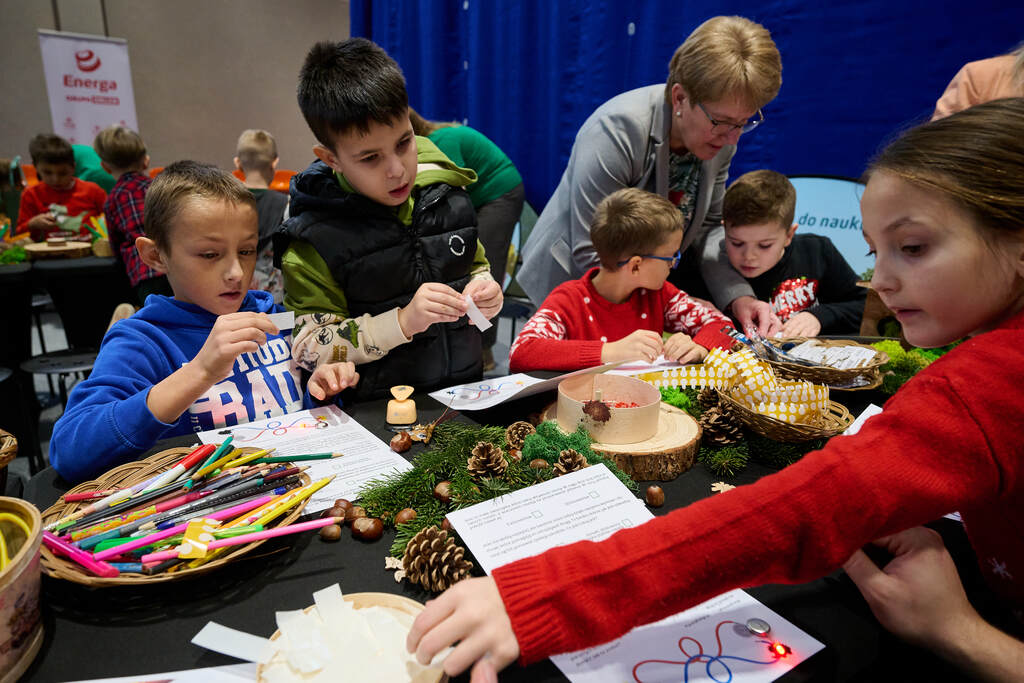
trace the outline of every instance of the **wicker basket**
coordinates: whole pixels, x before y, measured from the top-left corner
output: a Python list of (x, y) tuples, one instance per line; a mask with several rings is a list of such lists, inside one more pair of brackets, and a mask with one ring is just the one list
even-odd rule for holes
[[(843, 369), (820, 366), (806, 366), (801, 364), (771, 360), (767, 361), (782, 379), (806, 380), (818, 384), (844, 384), (860, 376), (866, 376), (872, 381), (867, 385), (856, 389), (873, 388), (881, 383), (880, 367), (889, 361), (887, 354), (872, 347), (849, 340), (833, 340), (814, 338), (818, 345), (825, 347), (854, 346), (871, 349), (877, 355), (865, 365), (857, 368)], [(776, 346), (790, 342), (799, 344), (809, 339), (799, 337), (769, 341)]]
[[(93, 587), (100, 587), (164, 582), (192, 577), (223, 565), (236, 559), (260, 545), (263, 541), (258, 541), (250, 544), (226, 547), (229, 552), (201, 566), (151, 575), (128, 573), (109, 578), (95, 576), (87, 573), (77, 564), (65, 558), (55, 556), (44, 544), (42, 548), (42, 568), (49, 576)], [(111, 470), (95, 480), (85, 482), (69, 490), (68, 494), (128, 486), (137, 483), (171, 467), (195, 448), (185, 447), (165, 450), (143, 460), (128, 463)], [(86, 505), (90, 501), (67, 503), (61, 500), (42, 513), (44, 526)], [(269, 526), (279, 526), (287, 524), (299, 517), (305, 505), (305, 500)], [(311, 483), (309, 477), (303, 473), (301, 481), (305, 484)], [(253, 452), (254, 448), (242, 448), (242, 452)]]
[(725, 391), (718, 391), (720, 399), (727, 404), (739, 421), (757, 434), (776, 441), (796, 443), (819, 438), (827, 438), (843, 432), (853, 422), (853, 417), (846, 407), (834, 401), (830, 401), (828, 411), (811, 423), (790, 423), (755, 412), (733, 398)]
[(7, 431), (0, 429), (0, 495), (5, 494), (8, 475), (7, 466), (15, 459), (18, 449), (17, 439)]

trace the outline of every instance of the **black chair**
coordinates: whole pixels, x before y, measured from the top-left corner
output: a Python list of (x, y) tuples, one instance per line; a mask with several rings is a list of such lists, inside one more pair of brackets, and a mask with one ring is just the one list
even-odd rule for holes
[(32, 356), (32, 306), (33, 288), (31, 263), (16, 264), (0, 265), (0, 289), (3, 293), (5, 306), (5, 329), (0, 338), (0, 426), (13, 434), (19, 444), (19, 452), (29, 457), (30, 467), (34, 470), (42, 460), (35, 426), (38, 420), (40, 408), (34, 388), (31, 374), (21, 369), (20, 365)]
[(47, 352), (24, 361), (20, 366), (25, 372), (57, 377), (62, 407), (66, 406), (67, 396), (75, 378), (84, 378), (92, 368), (101, 342), (116, 306), (133, 298), (123, 267), (113, 258), (87, 257), (78, 259), (39, 261), (33, 263), (33, 280), (48, 292), (60, 317), (69, 346), (66, 350)]

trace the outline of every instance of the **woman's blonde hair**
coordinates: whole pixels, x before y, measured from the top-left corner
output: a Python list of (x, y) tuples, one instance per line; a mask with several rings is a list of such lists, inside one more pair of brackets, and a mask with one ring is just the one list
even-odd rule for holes
[(769, 31), (760, 24), (739, 16), (718, 16), (708, 20), (695, 29), (674, 54), (669, 65), (669, 75), (666, 87), (666, 98), (670, 98), (672, 86), (678, 83), (693, 102), (713, 102), (729, 96), (740, 96), (751, 109), (759, 109), (776, 97), (781, 86), (781, 57)]

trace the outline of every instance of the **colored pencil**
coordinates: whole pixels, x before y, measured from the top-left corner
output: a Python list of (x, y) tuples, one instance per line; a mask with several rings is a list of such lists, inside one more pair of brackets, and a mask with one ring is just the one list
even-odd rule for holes
[[(184, 532), (187, 524), (183, 523), (166, 530), (157, 532), (134, 540), (114, 548), (93, 554), (93, 559), (99, 561), (146, 545), (150, 545), (159, 540)], [(274, 496), (267, 496), (259, 497), (220, 511), (211, 513), (205, 516), (220, 520), (230, 519), (258, 508), (273, 500)]]
[(197, 447), (171, 468), (166, 471), (151, 484), (140, 492), (145, 493), (151, 490), (159, 488), (166, 484), (177, 481), (178, 477), (195, 464), (208, 456), (216, 448), (211, 443)]
[(225, 467), (232, 467), (250, 463), (252, 461), (263, 457), (268, 453), (272, 452), (276, 449), (273, 448), (269, 449), (263, 449), (237, 458), (226, 463)]
[[(319, 519), (275, 528), (234, 537), (215, 540), (207, 545), (207, 550), (212, 550), (255, 542), (271, 538), (320, 528), (326, 526), (343, 522), (344, 517), (327, 517)], [(181, 550), (180, 546), (172, 550), (150, 553), (142, 556), (141, 561), (145, 563), (158, 562), (177, 557)]]
[(320, 453), (318, 454), (309, 454), (289, 456), (282, 456), (264, 457), (251, 461), (255, 464), (268, 464), (330, 459), (342, 457), (343, 453)]

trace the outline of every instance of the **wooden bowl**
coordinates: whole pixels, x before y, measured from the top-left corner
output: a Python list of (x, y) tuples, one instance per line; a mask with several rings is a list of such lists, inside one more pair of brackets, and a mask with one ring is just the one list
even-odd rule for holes
[[(374, 592), (365, 592), (344, 595), (343, 600), (352, 603), (356, 610), (376, 606), (414, 617), (424, 610), (424, 605), (409, 598), (394, 594)], [(410, 679), (411, 683), (446, 683), (449, 679), (440, 668), (423, 669), (415, 678)], [(266, 683), (264, 676), (264, 664), (260, 664), (257, 669), (258, 682)], [(278, 629), (271, 637), (272, 641), (276, 640), (282, 635)], [(278, 651), (269, 662), (280, 661), (281, 656)], [(304, 609), (305, 614), (310, 612), (317, 606), (313, 605)], [(299, 676), (295, 676), (297, 681), (304, 680)]]
[[(563, 380), (558, 386), (557, 415), (559, 426), (568, 433), (574, 432), (579, 424), (583, 424), (590, 435), (595, 441), (605, 444), (632, 444), (650, 439), (657, 433), (659, 424), (659, 408), (661, 397), (659, 390), (647, 383), (632, 377), (602, 374), (587, 374)], [(639, 407), (619, 408), (608, 408), (610, 416), (605, 422), (595, 418), (584, 411), (586, 403), (596, 398), (599, 392), (601, 401), (635, 402)]]
[(13, 514), (25, 521), (31, 533), (26, 539), (23, 532), (8, 520), (1, 523), (10, 554), (9, 564), (0, 574), (0, 670), (2, 683), (14, 683), (30, 665), (41, 647), (44, 637), (44, 631), (40, 613), (40, 549), (43, 525), (39, 511), (32, 504), (17, 498), (0, 497), (0, 511)]

